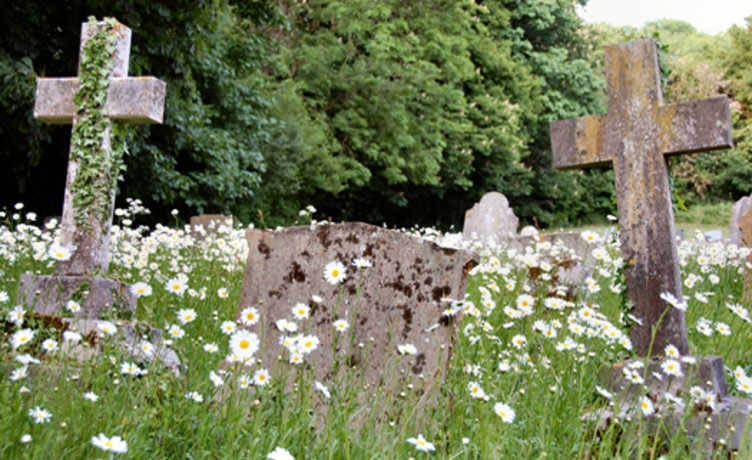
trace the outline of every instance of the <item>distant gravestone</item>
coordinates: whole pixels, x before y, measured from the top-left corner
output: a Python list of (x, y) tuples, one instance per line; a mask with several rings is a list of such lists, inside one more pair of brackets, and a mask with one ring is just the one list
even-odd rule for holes
[[(752, 248), (752, 210), (750, 210), (739, 219), (739, 228), (741, 232), (742, 243), (751, 248)], [(752, 270), (745, 269), (744, 276), (745, 278), (744, 283), (743, 298), (746, 303), (752, 301)], [(747, 263), (752, 263), (752, 253), (747, 258)]]
[[(19, 288), (19, 302), (31, 307), (38, 312), (47, 314), (58, 311), (75, 295), (82, 305), (78, 317), (97, 317), (102, 309), (112, 306), (134, 311), (136, 298), (123, 283), (94, 276), (93, 273), (106, 273), (109, 261), (109, 231), (112, 221), (119, 161), (112, 149), (112, 126), (114, 122), (131, 123), (162, 123), (165, 92), (165, 83), (153, 77), (127, 77), (131, 38), (131, 30), (114, 20), (101, 21), (82, 23), (80, 53), (81, 58), (89, 42), (100, 29), (114, 35), (114, 48), (111, 58), (112, 67), (109, 76), (109, 85), (104, 109), (106, 126), (96, 143), (100, 146), (92, 162), (98, 170), (89, 178), (91, 189), (86, 192), (75, 187), (77, 175), (81, 172), (81, 162), (71, 154), (69, 159), (61, 227), (61, 244), (72, 250), (70, 259), (58, 263), (54, 276), (38, 276), (28, 273), (21, 277)], [(41, 121), (58, 124), (67, 123), (77, 124), (81, 115), (74, 103), (74, 94), (79, 90), (78, 78), (38, 78), (37, 83), (34, 116)], [(101, 209), (91, 206), (75, 205), (81, 193), (91, 194), (91, 190), (105, 190), (93, 199), (102, 201)], [(80, 58), (78, 72), (82, 71)], [(76, 149), (72, 143), (71, 152)]]
[(742, 197), (742, 198), (735, 202), (732, 208), (729, 229), (729, 242), (733, 244), (739, 245), (743, 244), (742, 234), (740, 226), (741, 225), (740, 221), (742, 217), (752, 210), (752, 196)]
[(520, 230), (519, 236), (522, 237), (529, 237), (534, 238), (538, 236), (539, 232), (537, 228), (529, 225), (524, 227)]
[[(310, 306), (310, 318), (299, 322), (301, 332), (316, 335), (320, 341), (317, 349), (305, 358), (319, 380), (326, 382), (332, 378), (335, 358), (332, 351), (334, 336), (337, 341), (336, 355), (344, 369), (352, 367), (361, 372), (366, 386), (384, 385), (391, 388), (401, 379), (408, 379), (419, 391), (427, 390), (443, 378), (455, 336), (454, 317), (441, 315), (450, 306), (446, 298), (463, 299), (467, 273), (477, 264), (476, 255), (467, 251), (444, 248), (405, 233), (361, 223), (345, 223), (289, 228), (277, 231), (247, 230), (249, 252), (240, 303), (241, 310), (253, 305), (260, 311), (261, 359), (265, 365), (274, 366), (279, 355), (287, 363), (289, 353), (279, 342), (284, 333), (275, 325), (278, 320), (296, 321), (291, 310), (298, 302)], [(341, 284), (331, 285), (324, 277), (325, 266), (334, 260), (343, 264), (346, 278)], [(345, 319), (350, 328), (342, 333), (335, 331), (334, 320)], [(368, 268), (356, 268), (352, 263), (355, 258), (365, 259), (373, 265)], [(416, 352), (399, 355), (399, 345), (413, 345)]]
[(468, 239), (491, 240), (500, 242), (516, 235), (519, 221), (509, 204), (508, 200), (503, 194), (496, 192), (489, 192), (484, 195), (479, 202), (466, 212), (463, 228), (463, 238)]
[[(674, 239), (675, 231), (668, 172), (665, 156), (730, 147), (732, 143), (729, 103), (726, 97), (676, 104), (663, 105), (655, 41), (651, 40), (638, 40), (606, 48), (605, 54), (609, 112), (605, 114), (553, 122), (550, 129), (554, 164), (557, 168), (576, 168), (613, 165), (615, 173), (621, 244), (624, 260), (628, 296), (634, 305), (634, 315), (642, 321), (631, 328), (631, 335), (636, 351), (642, 356), (660, 354), (668, 344), (674, 344), (683, 355), (689, 352), (684, 312), (672, 307), (664, 315), (667, 305), (660, 295), (665, 292), (681, 298), (682, 292), (677, 251)], [(650, 340), (655, 327), (655, 339)]]

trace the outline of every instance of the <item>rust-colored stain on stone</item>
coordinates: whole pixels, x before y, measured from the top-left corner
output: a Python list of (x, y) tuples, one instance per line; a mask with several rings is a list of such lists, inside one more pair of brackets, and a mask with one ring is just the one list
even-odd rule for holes
[[(423, 389), (440, 381), (436, 377), (444, 374), (456, 333), (454, 324), (441, 314), (449, 305), (441, 300), (448, 296), (459, 300), (463, 297), (467, 273), (477, 262), (476, 256), (470, 252), (443, 248), (404, 233), (361, 223), (348, 223), (306, 227), (294, 227), (276, 231), (247, 230), (249, 251), (240, 307), (256, 306), (261, 314), (261, 322), (252, 328), (262, 336), (261, 359), (265, 367), (287, 366), (288, 352), (278, 343), (282, 333), (274, 326), (277, 319), (293, 320), (292, 307), (299, 302), (310, 305), (312, 317), (300, 323), (302, 331), (317, 335), (321, 342), (317, 350), (306, 357), (306, 366), (310, 366), (318, 379), (324, 381), (332, 377), (334, 358), (332, 347), (334, 336), (338, 338), (336, 355), (341, 362), (357, 363), (357, 369), (363, 373), (365, 384), (392, 387), (400, 382), (414, 383), (416, 389)], [(324, 268), (330, 261), (338, 261), (346, 266), (346, 278), (341, 285), (331, 285), (324, 279)], [(339, 318), (347, 319), (351, 329), (343, 335), (335, 332), (332, 323)], [(418, 349), (417, 355), (399, 356), (397, 346), (409, 343)], [(374, 265), (369, 268), (356, 269), (351, 262), (360, 256), (367, 259)], [(312, 301), (313, 294), (324, 299), (319, 304)]]
[(672, 308), (659, 325), (653, 348), (649, 350), (652, 329), (667, 306), (660, 298), (662, 291), (681, 295), (678, 259), (673, 238), (675, 231), (667, 166), (664, 156), (732, 147), (729, 101), (724, 97), (663, 106), (655, 42), (651, 40), (638, 40), (606, 48), (606, 76), (609, 105), (608, 114), (552, 122), (551, 137), (554, 166), (558, 168), (578, 168), (614, 164), (621, 234), (621, 243), (624, 259), (631, 262), (625, 269), (629, 299), (635, 304), (634, 314), (644, 322), (632, 328), (632, 338), (636, 349), (641, 355), (661, 353), (667, 344), (674, 344), (683, 354), (689, 352), (683, 312)]

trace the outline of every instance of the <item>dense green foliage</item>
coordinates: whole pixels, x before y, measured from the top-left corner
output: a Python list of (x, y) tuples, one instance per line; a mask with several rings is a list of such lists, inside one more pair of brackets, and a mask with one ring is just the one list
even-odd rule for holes
[(552, 120), (605, 111), (602, 75), (602, 44), (657, 33), (666, 45), (668, 99), (707, 97), (720, 92), (734, 97), (737, 148), (721, 155), (702, 155), (674, 161), (677, 196), (688, 201), (729, 198), (752, 191), (752, 153), (749, 117), (750, 85), (748, 72), (750, 27), (738, 27), (721, 36), (706, 36), (680, 21), (658, 21), (641, 30), (582, 26), (571, 0), (532, 2), (518, 0), (401, 2), (396, 0), (369, 2), (363, 0), (162, 2), (89, 0), (48, 3), (33, 1), (9, 5), (0, 21), (5, 32), (0, 40), (0, 158), (7, 166), (0, 181), (5, 201), (24, 201), (44, 214), (59, 214), (70, 129), (42, 125), (31, 118), (36, 76), (75, 76), (80, 24), (88, 15), (113, 16), (134, 30), (130, 74), (156, 76), (166, 81), (168, 91), (164, 125), (132, 129), (119, 197), (142, 197), (159, 217), (175, 206), (187, 214), (198, 212), (232, 212), (242, 220), (272, 225), (291, 222), (304, 205), (313, 204), (328, 217), (394, 224), (460, 225), (464, 211), (486, 191), (501, 190), (524, 221), (544, 226), (592, 221), (616, 210), (610, 171), (558, 172), (551, 169), (548, 127)]

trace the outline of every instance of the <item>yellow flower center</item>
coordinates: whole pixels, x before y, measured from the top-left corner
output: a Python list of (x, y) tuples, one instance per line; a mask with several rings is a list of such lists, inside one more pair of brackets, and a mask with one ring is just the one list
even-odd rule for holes
[(250, 346), (250, 342), (248, 340), (244, 339), (240, 341), (239, 346), (242, 349), (246, 349)]

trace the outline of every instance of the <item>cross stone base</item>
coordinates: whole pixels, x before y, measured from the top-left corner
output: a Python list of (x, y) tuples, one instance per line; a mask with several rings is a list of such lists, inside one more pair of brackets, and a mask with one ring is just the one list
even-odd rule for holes
[(137, 300), (136, 296), (131, 292), (128, 285), (114, 280), (82, 275), (36, 275), (32, 273), (25, 273), (20, 277), (17, 299), (18, 303), (39, 314), (48, 315), (60, 315), (65, 309), (68, 300), (74, 300), (80, 304), (81, 310), (73, 315), (78, 318), (98, 319), (102, 317), (101, 313), (109, 309), (114, 309), (118, 314), (135, 312)]
[[(752, 441), (752, 399), (748, 399), (729, 396), (722, 359), (716, 355), (697, 359), (696, 365), (682, 364), (683, 377), (667, 376), (662, 373), (659, 360), (653, 359), (647, 363), (647, 373), (643, 367), (635, 370), (646, 379), (643, 384), (635, 384), (627, 380), (623, 372), (633, 361), (618, 363), (604, 370), (602, 378), (608, 390), (613, 393), (614, 406), (588, 415), (599, 420), (599, 429), (604, 429), (616, 418), (622, 419), (629, 416), (629, 410), (637, 410), (631, 414), (633, 418), (643, 416), (639, 409), (639, 399), (643, 396), (649, 396), (654, 402), (657, 412), (645, 418), (649, 431), (663, 430), (665, 435), (669, 437), (683, 429), (693, 439), (704, 438), (703, 449), (707, 451), (708, 457), (712, 457), (712, 450), (724, 448), (730, 451), (738, 451), (743, 443)], [(716, 395), (713, 409), (708, 404), (696, 404), (692, 408), (681, 404), (671, 404), (665, 398), (665, 393), (689, 403), (688, 396), (691, 387), (695, 385)]]

